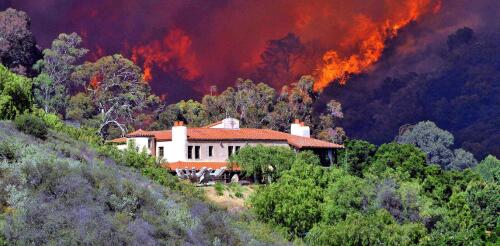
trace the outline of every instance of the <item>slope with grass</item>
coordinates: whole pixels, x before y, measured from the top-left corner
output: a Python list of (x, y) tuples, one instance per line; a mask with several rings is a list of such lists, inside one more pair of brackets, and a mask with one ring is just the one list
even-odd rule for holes
[[(154, 168), (138, 169), (126, 166), (119, 162), (115, 152), (106, 151), (77, 140), (60, 131), (49, 130), (45, 140), (19, 132), (11, 121), (1, 121), (0, 126), (0, 244), (19, 245), (39, 245), (46, 244), (69, 245), (82, 244), (101, 245), (248, 245), (287, 244), (280, 235), (264, 224), (256, 222), (247, 215), (231, 215), (206, 202), (201, 194), (178, 182), (167, 173), (157, 173)], [(161, 182), (153, 182), (149, 177)]]

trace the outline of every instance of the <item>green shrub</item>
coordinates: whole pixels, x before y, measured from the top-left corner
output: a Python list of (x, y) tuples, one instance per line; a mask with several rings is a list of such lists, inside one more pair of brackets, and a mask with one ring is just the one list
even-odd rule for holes
[(48, 132), (48, 127), (44, 120), (37, 116), (29, 114), (24, 114), (17, 116), (15, 119), (15, 125), (17, 129), (25, 133), (36, 137), (45, 140), (47, 136)]
[(19, 152), (21, 148), (22, 147), (18, 144), (9, 140), (5, 140), (0, 142), (0, 160), (5, 160), (9, 162), (16, 162), (20, 156)]
[(238, 198), (243, 198), (244, 197), (243, 193), (238, 191), (238, 192), (235, 193), (235, 196)]
[(271, 183), (280, 177), (282, 172), (290, 169), (295, 159), (295, 152), (291, 149), (286, 147), (270, 146), (256, 145), (258, 146), (246, 146), (240, 149), (237, 154), (230, 156), (230, 162), (238, 165), (246, 176), (250, 177), (254, 176), (254, 182), (259, 182), (263, 178), (267, 183)]
[(216, 193), (218, 196), (222, 196), (223, 194), (224, 189), (224, 185), (222, 183), (218, 182), (214, 185), (215, 191), (216, 189)]
[(500, 182), (500, 162), (497, 158), (492, 155), (488, 155), (481, 163), (474, 168), (475, 172), (479, 174), (483, 179), (489, 182)]
[(385, 178), (390, 177), (403, 181), (407, 181), (413, 179), (421, 179), (425, 178), (425, 171), (427, 166), (425, 158), (426, 157), (424, 152), (412, 145), (406, 144), (388, 143), (380, 146), (373, 157), (373, 163), (369, 167), (364, 170), (364, 176), (374, 175), (380, 178), (385, 177)]
[(345, 220), (335, 224), (318, 224), (310, 230), (305, 239), (308, 245), (415, 245), (424, 241), (426, 234), (426, 229), (422, 224), (416, 223), (398, 224), (386, 210), (378, 210), (371, 214), (351, 213)]
[(161, 184), (163, 186), (173, 189), (177, 189), (179, 184), (174, 176), (171, 175), (165, 168), (152, 166), (148, 166), (141, 169), (142, 175), (146, 176), (157, 183)]
[(122, 161), (118, 160), (119, 163), (123, 163), (127, 166), (137, 168), (137, 169), (141, 169), (150, 166), (155, 166), (156, 162), (155, 158), (151, 156), (147, 153), (145, 149), (139, 152), (135, 150), (133, 141), (129, 141), (129, 143), (128, 148), (124, 151), (122, 157)]
[(42, 119), (49, 128), (60, 131), (65, 125), (61, 119), (56, 114), (48, 113), (44, 111), (41, 109), (33, 109), (33, 110), (32, 114)]

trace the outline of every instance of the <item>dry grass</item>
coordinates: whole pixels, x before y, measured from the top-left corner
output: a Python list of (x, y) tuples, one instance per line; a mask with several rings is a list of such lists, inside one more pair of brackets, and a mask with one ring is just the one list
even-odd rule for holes
[[(210, 201), (221, 207), (226, 209), (230, 212), (239, 212), (248, 209), (248, 207), (245, 202), (253, 191), (255, 187), (251, 186), (242, 186), (233, 184), (224, 185), (223, 195), (219, 195), (216, 190), (214, 186), (199, 187), (204, 190), (207, 198)], [(241, 193), (243, 197), (237, 197), (236, 193)]]

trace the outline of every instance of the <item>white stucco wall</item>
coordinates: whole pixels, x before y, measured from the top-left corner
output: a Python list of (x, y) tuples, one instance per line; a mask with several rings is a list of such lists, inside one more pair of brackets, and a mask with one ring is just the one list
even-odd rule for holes
[(225, 118), (218, 124), (212, 126), (209, 128), (215, 128), (232, 129), (239, 129), (240, 125), (238, 120), (234, 118)]
[(164, 147), (164, 151), (165, 155), (164, 158), (169, 162), (186, 161), (187, 157), (187, 127), (185, 126), (173, 126), (172, 129), (172, 141), (168, 142), (157, 142), (157, 149), (156, 153), (158, 158), (159, 150), (160, 146)]
[(290, 133), (293, 135), (305, 137), (310, 137), (310, 127), (308, 126), (302, 126), (301, 124), (293, 123), (291, 125), (291, 129)]
[[(163, 147), (165, 156), (164, 156), (163, 160), (167, 162), (187, 161), (208, 162), (222, 162), (227, 161), (228, 157), (228, 146), (233, 146), (233, 151), (235, 150), (237, 145), (241, 148), (247, 145), (254, 146), (260, 144), (267, 146), (275, 146), (290, 147), (286, 141), (194, 141), (186, 142), (186, 148), (184, 152), (178, 152), (177, 146), (171, 141), (156, 142), (156, 157), (159, 159), (160, 147)], [(195, 159), (195, 146), (200, 146), (200, 159)], [(188, 160), (188, 146), (193, 146), (192, 151), (192, 158)], [(213, 154), (210, 158), (209, 153), (209, 146), (213, 146)]]
[(148, 154), (151, 154), (151, 152), (148, 145), (149, 142), (148, 142), (150, 138), (146, 137), (136, 137), (132, 138), (127, 138), (127, 147), (130, 141), (133, 141), (135, 146), (138, 151), (142, 151), (145, 149)]

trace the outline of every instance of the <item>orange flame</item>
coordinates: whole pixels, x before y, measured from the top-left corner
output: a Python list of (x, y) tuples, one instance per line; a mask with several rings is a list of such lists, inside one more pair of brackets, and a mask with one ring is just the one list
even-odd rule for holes
[(95, 90), (96, 89), (98, 89), (100, 85), (103, 78), (102, 77), (100, 74), (96, 74), (92, 76), (89, 83), (90, 87)]
[(347, 57), (343, 57), (335, 50), (330, 50), (325, 53), (322, 58), (322, 63), (315, 72), (316, 81), (314, 85), (315, 91), (321, 91), (333, 81), (337, 81), (341, 84), (345, 84), (352, 74), (357, 74), (369, 70), (380, 58), (383, 52), (387, 40), (395, 37), (401, 28), (416, 20), (421, 16), (429, 12), (434, 12), (438, 11), (441, 5), (441, 0), (433, 5), (431, 0), (416, 0), (408, 2), (405, 6), (407, 9), (395, 16), (388, 17), (382, 27), (376, 28), (377, 24), (368, 18), (363, 16), (359, 18), (361, 30), (366, 30), (368, 34), (366, 38), (359, 43), (358, 52)]
[[(188, 80), (192, 80), (199, 77), (200, 73), (197, 67), (197, 57), (191, 49), (192, 42), (190, 37), (186, 35), (184, 31), (175, 27), (164, 37), (162, 41), (157, 40), (145, 45), (134, 47), (133, 46), (131, 59), (137, 64), (140, 60), (143, 61), (144, 80), (148, 81), (152, 81), (153, 77), (152, 70), (154, 65), (166, 73), (181, 67), (183, 71), (178, 71), (181, 77)], [(177, 66), (172, 65), (174, 61), (177, 62)]]

